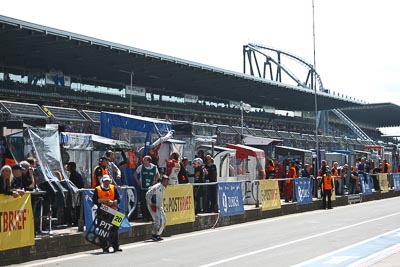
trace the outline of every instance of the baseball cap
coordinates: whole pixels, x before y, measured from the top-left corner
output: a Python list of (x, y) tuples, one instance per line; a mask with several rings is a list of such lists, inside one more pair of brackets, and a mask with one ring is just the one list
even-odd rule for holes
[(14, 164), (12, 167), (12, 170), (25, 170), (25, 169), (22, 165), (18, 164)]
[(105, 181), (112, 181), (112, 180), (109, 175), (105, 174), (107, 175), (103, 175), (102, 178), (103, 183)]
[(201, 164), (203, 164), (203, 160), (200, 158), (196, 158), (191, 162), (193, 163), (197, 162)]
[(109, 160), (107, 157), (101, 157), (99, 160), (100, 162), (104, 160), (110, 161)]

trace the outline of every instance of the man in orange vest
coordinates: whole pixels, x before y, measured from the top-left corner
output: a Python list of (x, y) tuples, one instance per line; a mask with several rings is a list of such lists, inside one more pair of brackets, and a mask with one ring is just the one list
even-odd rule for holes
[(328, 198), (328, 209), (332, 209), (332, 200), (331, 202), (332, 193), (334, 190), (334, 179), (332, 175), (331, 171), (327, 166), (326, 170), (326, 174), (323, 175), (321, 182), (321, 188), (323, 193), (322, 198), (322, 203), (323, 209), (326, 209), (326, 198)]
[(108, 170), (107, 170), (109, 163), (109, 159), (106, 157), (102, 157), (99, 159), (99, 163), (95, 168), (93, 173), (92, 186), (90, 187), (94, 188), (100, 185), (101, 183), (100, 179), (105, 175), (108, 174)]
[(289, 178), (295, 178), (297, 177), (296, 164), (294, 161), (290, 163), (290, 167), (286, 174), (287, 181), (286, 179), (284, 187), (284, 192), (285, 202), (290, 202), (288, 201), (293, 200), (292, 193), (293, 195), (293, 189), (294, 181), (291, 179)]
[[(106, 173), (101, 179), (101, 185), (96, 187), (93, 196), (93, 203), (98, 206), (97, 215), (97, 219), (107, 221), (111, 221), (110, 214), (100, 209), (100, 207), (102, 204), (112, 208), (116, 210), (118, 205), (120, 201), (120, 196), (114, 185), (111, 184), (112, 179)], [(109, 233), (109, 238), (101, 238), (101, 246), (103, 250), (103, 253), (109, 253), (109, 247), (110, 245), (108, 241), (110, 239), (113, 248), (113, 252), (119, 252), (123, 250), (119, 247), (118, 228), (114, 226), (112, 226)]]

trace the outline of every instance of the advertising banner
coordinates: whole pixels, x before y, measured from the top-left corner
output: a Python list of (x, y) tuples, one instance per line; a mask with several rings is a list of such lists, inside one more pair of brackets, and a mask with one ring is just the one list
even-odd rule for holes
[(371, 176), (364, 173), (360, 174), (359, 174), (361, 189), (362, 193), (366, 195), (372, 194), (372, 191), (373, 185)]
[(389, 191), (388, 184), (388, 179), (387, 174), (379, 174), (378, 178), (379, 182), (380, 190), (381, 188), (381, 193), (387, 193)]
[(244, 209), (242, 195), (241, 182), (218, 182), (218, 195), (219, 211), (221, 216), (228, 216), (235, 215), (244, 214)]
[(281, 207), (280, 194), (279, 188), (278, 181), (274, 180), (261, 180), (260, 183), (260, 191), (262, 208), (263, 212), (265, 210), (280, 209)]
[(0, 194), (0, 251), (5, 250), (34, 245), (34, 222), (31, 201), (31, 196), (29, 193), (25, 193), (22, 197), (15, 198), (11, 196)]
[(193, 186), (190, 184), (180, 184), (178, 185), (170, 185), (166, 188), (164, 198), (163, 205), (164, 211), (166, 215), (167, 221), (167, 225), (172, 225), (195, 221), (194, 201), (193, 194)]
[(391, 174), (393, 175), (394, 189), (396, 191), (400, 191), (400, 173), (393, 173), (395, 174)]
[(298, 205), (308, 204), (312, 203), (312, 195), (310, 178), (297, 178), (293, 181), (295, 181), (295, 193)]

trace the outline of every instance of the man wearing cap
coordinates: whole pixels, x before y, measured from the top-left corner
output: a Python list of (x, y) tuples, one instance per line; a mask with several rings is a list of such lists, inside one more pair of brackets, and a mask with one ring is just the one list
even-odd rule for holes
[[(95, 187), (95, 190), (93, 196), (93, 203), (98, 206), (97, 214), (97, 218), (110, 221), (112, 215), (101, 210), (100, 207), (102, 204), (112, 208), (116, 210), (117, 206), (120, 202), (120, 196), (114, 185), (110, 184), (112, 180), (108, 174), (105, 174), (101, 179), (101, 185)], [(101, 246), (103, 250), (103, 253), (109, 253), (109, 249), (110, 243), (109, 245), (108, 239), (110, 239), (113, 248), (113, 252), (118, 252), (123, 250), (119, 248), (118, 228), (114, 226), (111, 227), (110, 232), (109, 238), (101, 238)]]
[(187, 157), (183, 157), (180, 163), (180, 170), (178, 176), (178, 180), (179, 184), (184, 184), (188, 183), (188, 173), (186, 168), (189, 162), (188, 158)]
[(15, 188), (22, 189), (26, 190), (25, 191), (29, 190), (31, 185), (33, 181), (30, 176), (24, 176), (22, 172), (26, 170), (23, 165), (19, 164), (14, 164), (12, 167), (12, 171), (14, 179), (14, 184)]
[[(195, 158), (192, 163), (193, 164), (194, 172), (194, 182), (197, 183), (203, 183), (206, 181), (204, 180), (205, 174), (205, 170), (203, 166), (203, 160), (200, 158)], [(196, 214), (200, 212), (201, 212), (201, 205), (200, 203), (202, 199), (203, 201), (203, 212), (205, 208), (205, 190), (201, 187), (203, 186), (194, 186), (193, 188), (194, 192), (195, 204), (195, 212)]]
[(334, 181), (331, 171), (328, 166), (326, 169), (326, 172), (323, 176), (321, 182), (321, 188), (323, 193), (322, 198), (322, 208), (325, 209), (326, 209), (326, 198), (328, 198), (328, 209), (332, 209), (332, 204), (331, 199), (332, 193), (334, 190)]
[(155, 241), (162, 241), (161, 235), (163, 231), (166, 224), (166, 216), (163, 207), (164, 196), (165, 190), (169, 183), (169, 178), (167, 175), (163, 175), (161, 182), (154, 185), (149, 188), (146, 194), (147, 207), (153, 219), (154, 223), (152, 231), (152, 235), (151, 239)]
[(109, 162), (108, 166), (107, 167), (108, 174), (114, 179), (115, 183), (121, 186), (123, 183), (121, 179), (121, 171), (118, 167), (114, 162), (115, 155), (114, 151), (110, 150), (108, 150), (105, 155), (108, 158)]
[(103, 176), (107, 174), (108, 176), (108, 172), (107, 168), (109, 164), (109, 161), (107, 157), (101, 157), (98, 164), (94, 169), (92, 182), (92, 186), (90, 187), (94, 188), (100, 185), (101, 184), (101, 180), (100, 180)]
[(140, 206), (142, 214), (143, 219), (147, 220), (151, 220), (151, 216), (146, 207), (146, 193), (149, 188), (156, 183), (160, 176), (157, 166), (152, 163), (151, 164), (152, 158), (148, 155), (143, 158), (143, 163), (138, 167), (134, 173), (134, 177), (137, 183), (141, 187), (140, 198)]

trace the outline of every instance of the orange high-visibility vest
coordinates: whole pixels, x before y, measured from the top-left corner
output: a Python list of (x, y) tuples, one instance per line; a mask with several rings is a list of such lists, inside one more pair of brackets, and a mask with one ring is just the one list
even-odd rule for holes
[[(115, 199), (115, 189), (114, 185), (110, 185), (110, 189), (108, 190), (102, 190), (101, 186), (97, 186), (95, 189), (97, 190), (99, 200), (100, 199), (106, 199), (114, 201)], [(113, 208), (114, 209), (116, 209), (115, 205), (103, 204)]]
[(325, 174), (324, 173), (323, 180), (324, 178), (323, 183), (323, 189), (326, 190), (332, 190), (333, 187), (332, 186), (333, 179), (332, 176), (329, 176)]
[(94, 169), (93, 173), (92, 186), (90, 187), (95, 188), (99, 185), (96, 175), (96, 170), (97, 168), (101, 168), (102, 172), (102, 176), (103, 176), (108, 173), (107, 169), (106, 169), (99, 165), (97, 165)]
[(129, 158), (129, 168), (131, 168), (133, 169), (137, 168), (136, 162), (135, 159), (136, 159), (135, 154), (134, 152), (129, 150), (128, 152)]
[[(297, 172), (295, 167), (290, 167), (290, 168), (286, 174), (286, 178), (296, 178)], [(291, 180), (286, 180), (286, 183), (290, 183), (293, 181)]]

